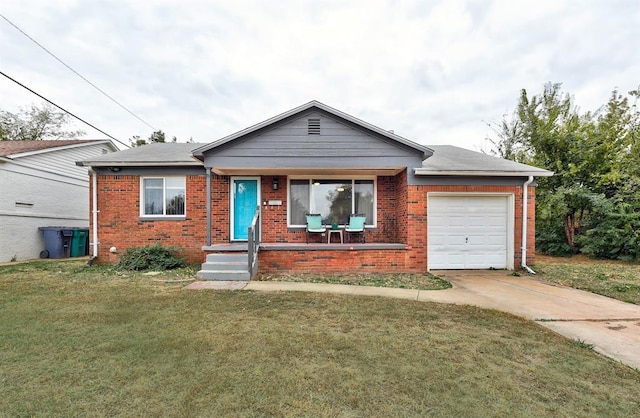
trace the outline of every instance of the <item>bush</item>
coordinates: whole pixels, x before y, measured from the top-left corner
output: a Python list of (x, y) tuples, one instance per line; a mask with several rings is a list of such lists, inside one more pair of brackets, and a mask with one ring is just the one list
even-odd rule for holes
[(164, 247), (159, 243), (142, 247), (129, 248), (121, 255), (116, 267), (125, 270), (166, 270), (183, 267), (184, 263), (183, 259), (177, 255), (180, 250), (176, 247), (170, 246)]
[(603, 215), (593, 227), (587, 231), (585, 236), (581, 238), (582, 248), (582, 252), (592, 257), (599, 258), (618, 259), (630, 261), (640, 261), (640, 212), (630, 205), (622, 204), (614, 211)]

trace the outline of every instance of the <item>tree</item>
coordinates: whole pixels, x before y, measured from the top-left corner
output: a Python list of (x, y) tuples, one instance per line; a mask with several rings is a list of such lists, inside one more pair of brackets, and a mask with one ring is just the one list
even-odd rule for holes
[(44, 103), (38, 106), (34, 104), (27, 108), (22, 108), (16, 113), (0, 110), (0, 140), (30, 140), (67, 139), (73, 139), (86, 133), (81, 130), (68, 130), (64, 128), (70, 123), (70, 116), (64, 112), (58, 111), (51, 105)]
[[(530, 96), (522, 89), (516, 111), (510, 120), (504, 117), (501, 125), (493, 130), (499, 138), (490, 141), (494, 147), (492, 152), (507, 158), (541, 167), (556, 172), (553, 177), (539, 179), (536, 204), (538, 220), (536, 227), (537, 248), (543, 252), (561, 254), (584, 252), (592, 256), (619, 258), (638, 258), (640, 252), (633, 243), (638, 242), (640, 203), (640, 116), (636, 104), (614, 90), (607, 104), (594, 113), (580, 113), (569, 94), (561, 92), (561, 84), (546, 83), (540, 95)], [(629, 93), (637, 101), (639, 96), (637, 90)]]
[[(130, 138), (129, 141), (132, 147), (136, 147), (148, 144), (155, 143), (166, 143), (165, 134), (162, 130), (158, 130), (153, 132), (147, 140), (142, 139), (138, 134)], [(174, 143), (177, 142), (177, 139), (174, 135), (170, 141)]]

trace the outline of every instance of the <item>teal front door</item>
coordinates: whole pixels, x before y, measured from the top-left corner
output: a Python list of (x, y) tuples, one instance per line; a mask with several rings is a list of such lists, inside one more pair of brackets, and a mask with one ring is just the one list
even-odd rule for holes
[(232, 222), (231, 229), (232, 233), (231, 240), (236, 241), (246, 241), (248, 238), (248, 229), (255, 214), (259, 199), (259, 182), (257, 178), (234, 178), (232, 181), (232, 199), (231, 206), (232, 212), (231, 216)]

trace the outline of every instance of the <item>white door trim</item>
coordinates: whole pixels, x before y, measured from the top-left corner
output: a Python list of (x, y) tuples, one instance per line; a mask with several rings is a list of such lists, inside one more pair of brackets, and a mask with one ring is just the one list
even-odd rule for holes
[[(427, 222), (429, 222), (429, 199), (432, 197), (507, 197), (507, 235), (506, 239), (507, 251), (507, 259), (506, 261), (507, 269), (512, 270), (514, 269), (514, 248), (515, 212), (515, 197), (513, 193), (493, 192), (427, 192)], [(429, 253), (429, 236), (427, 236), (427, 257)], [(430, 262), (428, 258), (427, 263), (427, 270), (430, 271)]]
[(229, 209), (230, 241), (240, 241), (245, 242), (248, 240), (242, 239), (235, 239), (235, 227), (234, 223), (235, 213), (234, 214), (235, 206), (235, 197), (234, 193), (235, 189), (234, 185), (236, 180), (257, 180), (257, 205), (261, 206), (261, 176), (231, 176), (229, 184)]

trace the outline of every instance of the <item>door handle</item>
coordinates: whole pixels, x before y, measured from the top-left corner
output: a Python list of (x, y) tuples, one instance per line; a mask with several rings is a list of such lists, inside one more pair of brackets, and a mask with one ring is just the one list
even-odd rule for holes
[(465, 238), (465, 243), (468, 243), (468, 237)]

